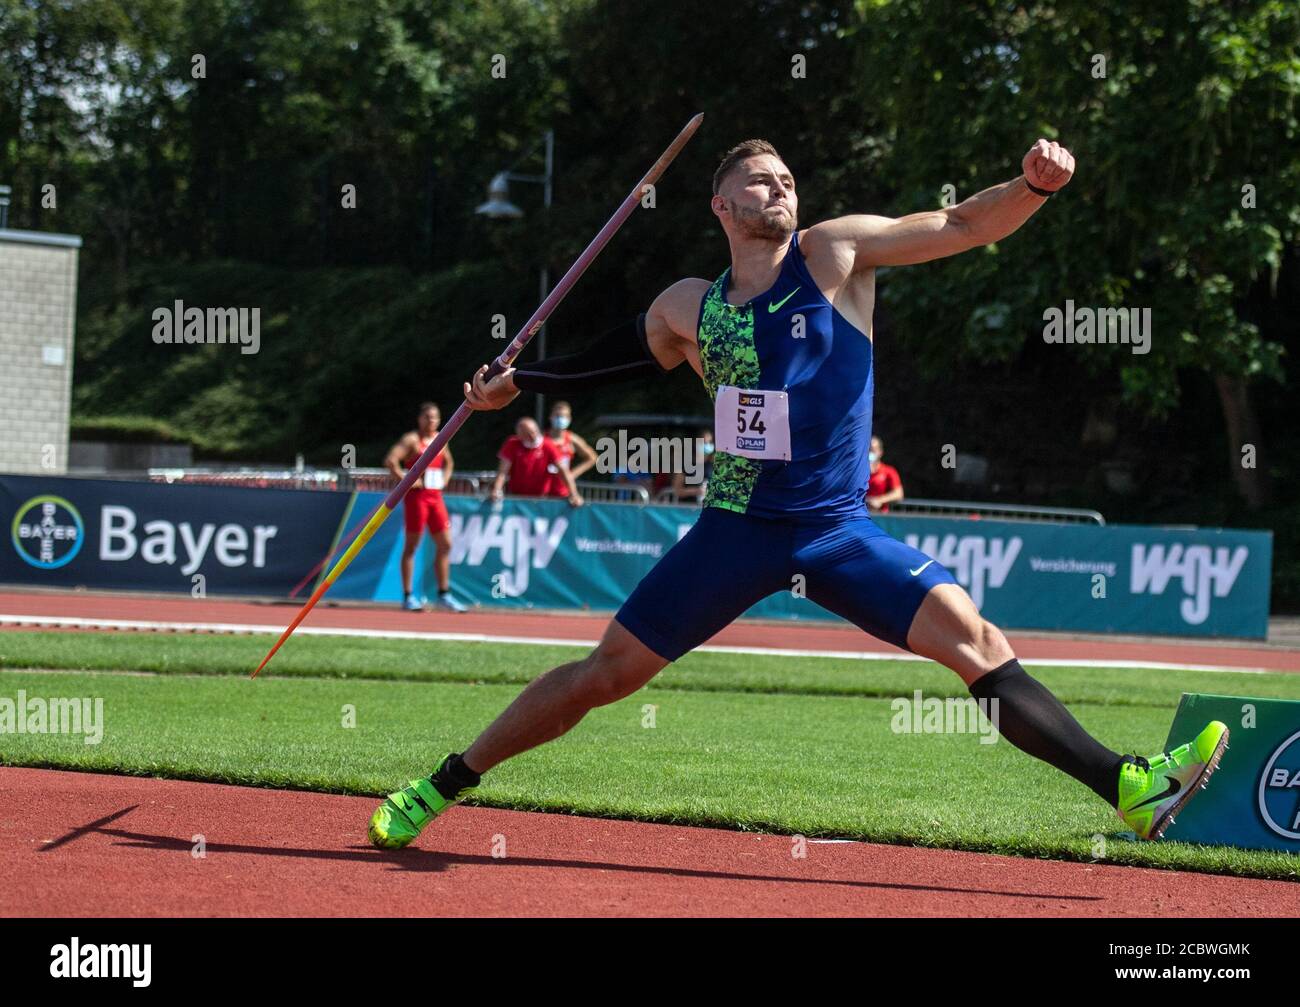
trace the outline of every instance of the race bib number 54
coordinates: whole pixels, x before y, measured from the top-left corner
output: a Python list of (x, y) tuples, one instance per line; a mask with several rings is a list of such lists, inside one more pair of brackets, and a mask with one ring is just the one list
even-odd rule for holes
[(788, 393), (781, 391), (757, 391), (723, 385), (718, 388), (715, 404), (715, 436), (718, 450), (753, 459), (787, 461), (791, 460)]

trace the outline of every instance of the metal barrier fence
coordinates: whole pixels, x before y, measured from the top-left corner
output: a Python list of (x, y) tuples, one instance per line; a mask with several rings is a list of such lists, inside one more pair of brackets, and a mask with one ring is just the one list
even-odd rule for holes
[[(397, 479), (385, 468), (327, 469), (290, 469), (280, 470), (241, 468), (191, 467), (187, 468), (152, 468), (146, 471), (149, 480), (155, 482), (226, 486), (342, 491), (385, 491), (396, 485)], [(481, 472), (457, 473), (444, 489), (445, 493), (460, 495), (484, 495)], [(124, 474), (112, 473), (108, 477), (124, 477)]]
[[(192, 467), (148, 469), (148, 479), (156, 482), (340, 491), (385, 491), (397, 484), (394, 476), (384, 468), (321, 469), (296, 468), (279, 470), (244, 468)], [(889, 513), (896, 516), (923, 517), (960, 517), (1032, 522), (1106, 525), (1101, 512), (1089, 509), (909, 498), (891, 505)], [(585, 500), (595, 503), (649, 504), (652, 500), (650, 490), (640, 485), (579, 480), (577, 484)], [(455, 471), (444, 492), (450, 495), (485, 498), (489, 493), (496, 474), (494, 470)], [(678, 499), (671, 489), (664, 489), (654, 495), (653, 503), (699, 505), (699, 498)]]
[[(192, 467), (188, 468), (154, 468), (147, 471), (149, 481), (206, 485), (341, 491), (387, 491), (396, 485), (397, 479), (385, 468), (323, 469), (287, 469), (283, 470), (238, 468)], [(642, 486), (579, 480), (577, 485), (584, 498), (592, 502), (646, 504), (650, 503), (650, 493)], [(495, 470), (474, 470), (469, 472), (456, 471), (442, 492), (452, 495), (486, 498), (496, 475)], [(132, 478), (134, 473), (103, 473), (108, 478)]]
[(906, 498), (891, 505), (888, 513), (893, 516), (938, 517), (967, 517), (1047, 523), (1066, 523), (1106, 525), (1101, 512), (1088, 509), (1067, 508), (961, 501), (950, 501)]

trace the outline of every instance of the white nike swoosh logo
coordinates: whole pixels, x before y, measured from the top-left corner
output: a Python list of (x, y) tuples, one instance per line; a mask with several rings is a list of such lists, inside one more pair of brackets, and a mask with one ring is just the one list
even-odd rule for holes
[(930, 565), (936, 561), (932, 559), (915, 570), (909, 570), (909, 573), (913, 576), (918, 576), (922, 572)]

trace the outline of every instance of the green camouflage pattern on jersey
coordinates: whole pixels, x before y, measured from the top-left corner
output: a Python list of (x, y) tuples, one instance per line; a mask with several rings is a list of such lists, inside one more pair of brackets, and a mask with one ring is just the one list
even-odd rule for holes
[[(752, 303), (739, 307), (727, 304), (723, 296), (724, 283), (729, 273), (729, 267), (711, 286), (704, 299), (697, 339), (704, 381), (711, 400), (716, 400), (719, 385), (728, 385), (746, 389), (758, 389), (760, 380), (760, 366), (754, 339), (754, 321)], [(745, 514), (761, 468), (760, 462), (718, 450), (716, 454), (712, 472), (708, 482), (704, 505)]]

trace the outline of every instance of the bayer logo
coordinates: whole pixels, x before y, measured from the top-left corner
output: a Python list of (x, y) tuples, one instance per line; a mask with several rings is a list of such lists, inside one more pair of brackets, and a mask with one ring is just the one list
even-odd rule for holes
[(46, 495), (32, 498), (18, 508), (12, 524), (12, 542), (19, 556), (31, 566), (48, 570), (60, 568), (70, 562), (81, 549), (84, 533), (84, 526), (81, 516), (73, 505), (61, 497)]
[(1259, 781), (1258, 792), (1259, 809), (1266, 825), (1275, 833), (1291, 839), (1300, 839), (1300, 732), (1296, 732), (1279, 745), (1265, 765)]

